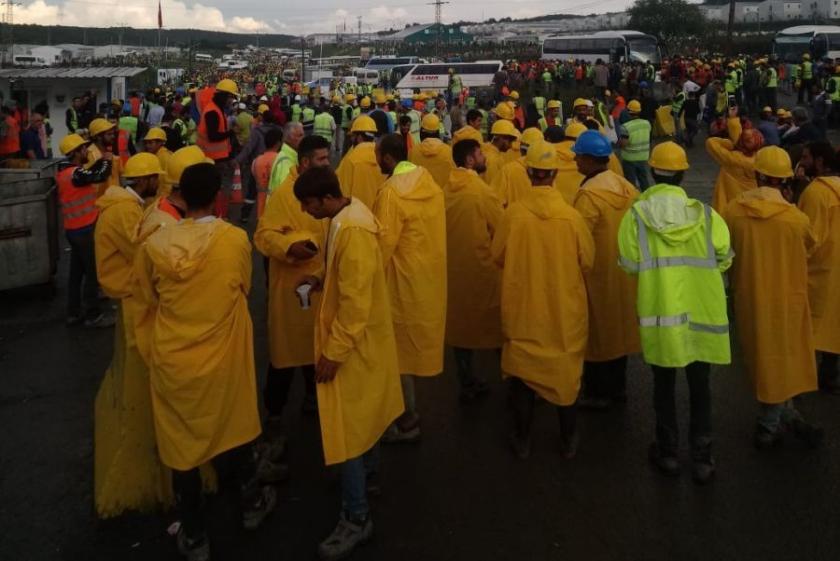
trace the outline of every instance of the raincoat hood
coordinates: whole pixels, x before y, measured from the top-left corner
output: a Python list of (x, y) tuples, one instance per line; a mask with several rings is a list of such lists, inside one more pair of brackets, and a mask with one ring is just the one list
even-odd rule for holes
[(136, 204), (142, 206), (139, 199), (133, 194), (122, 187), (112, 185), (108, 187), (101, 197), (98, 198), (96, 202), (96, 206), (103, 210), (118, 204)]
[(628, 182), (610, 170), (606, 170), (582, 182), (581, 188), (586, 190), (592, 196), (602, 200), (615, 209), (627, 208), (627, 199), (634, 199), (640, 194)]
[(207, 259), (208, 253), (215, 239), (223, 229), (232, 227), (222, 221), (216, 219), (206, 222), (197, 222), (192, 219), (185, 219), (176, 226), (160, 229), (146, 240), (147, 253), (150, 259), (160, 273), (174, 280), (186, 280), (195, 275), (204, 265)]
[(449, 182), (447, 187), (449, 191), (454, 192), (460, 191), (467, 187), (472, 179), (478, 177), (478, 173), (473, 170), (459, 167), (454, 169), (450, 172)]
[(419, 144), (419, 149), (422, 154), (427, 157), (434, 157), (448, 146), (443, 141), (438, 138), (426, 138)]
[(377, 234), (380, 229), (380, 224), (368, 207), (358, 199), (353, 197), (350, 204), (343, 209), (332, 219), (332, 223), (336, 228), (340, 228), (354, 227), (363, 229), (373, 234)]
[(633, 206), (650, 230), (652, 235), (657, 236), (670, 245), (678, 245), (693, 237), (705, 221), (703, 203), (694, 199), (690, 199), (682, 188), (666, 184), (659, 184), (650, 188), (640, 195), (639, 199)]
[(387, 181), (394, 185), (396, 191), (401, 198), (409, 200), (425, 200), (433, 198), (440, 190), (431, 175), (425, 168), (411, 164), (407, 162), (403, 162), (399, 165), (409, 164), (402, 169), (407, 170), (401, 173), (396, 173)]
[(759, 187), (759, 188), (747, 191), (735, 201), (742, 206), (746, 214), (751, 217), (765, 219), (776, 216), (794, 207), (784, 199), (781, 193), (778, 189), (770, 187)]
[(819, 182), (831, 190), (837, 199), (840, 199), (840, 177), (836, 176), (824, 176), (822, 177), (817, 177), (813, 182)]
[(554, 218), (561, 214), (563, 208), (568, 206), (561, 194), (551, 186), (546, 186), (542, 187), (532, 187), (533, 196), (529, 196), (519, 200), (522, 205), (539, 218), (545, 220)]

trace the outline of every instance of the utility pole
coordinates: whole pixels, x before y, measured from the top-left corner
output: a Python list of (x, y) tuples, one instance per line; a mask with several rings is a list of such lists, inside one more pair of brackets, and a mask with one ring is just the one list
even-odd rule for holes
[(436, 46), (435, 48), (436, 56), (440, 56), (440, 38), (442, 31), (442, 5), (451, 3), (448, 1), (436, 0), (427, 4), (435, 6), (435, 26), (436, 30), (435, 39)]
[(14, 20), (13, 7), (21, 4), (10, 0), (4, 0), (5, 8), (3, 19), (4, 27), (3, 25), (2, 42), (5, 53), (1, 61), (5, 63), (7, 59), (11, 63), (14, 59), (14, 47), (13, 30)]
[(362, 17), (360, 14), (358, 17), (357, 15), (358, 36), (357, 38), (359, 46), (361, 46), (362, 21)]
[(733, 53), (732, 36), (734, 23), (735, 7), (735, 0), (730, 0), (729, 5), (729, 10), (727, 32), (727, 51), (730, 55)]

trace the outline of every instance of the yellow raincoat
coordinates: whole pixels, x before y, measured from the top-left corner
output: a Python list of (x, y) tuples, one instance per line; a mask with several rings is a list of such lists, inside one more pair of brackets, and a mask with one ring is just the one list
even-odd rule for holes
[(388, 289), (385, 281), (381, 254), (376, 237), (378, 225), (370, 210), (356, 198), (332, 219), (329, 232), (323, 294), (319, 306), (315, 338), (315, 354), (341, 363), (333, 382), (316, 384), (325, 464), (331, 465), (361, 456), (377, 442), (386, 429), (404, 410), (393, 326), (389, 309)]
[(639, 194), (636, 188), (622, 177), (607, 170), (584, 181), (576, 197), (574, 207), (580, 213), (592, 234), (596, 248), (594, 266), (585, 276), (589, 306), (589, 333), (586, 360), (596, 362), (606, 361), (641, 352), (641, 346), (636, 309), (637, 289), (637, 277), (627, 274), (619, 268), (618, 233), (621, 220)]
[(817, 389), (816, 362), (807, 288), (808, 273), (807, 269), (808, 255), (813, 246), (808, 218), (793, 205), (785, 201), (777, 188), (761, 187), (743, 193), (729, 204), (723, 216), (730, 230), (732, 248), (736, 256), (729, 272), (737, 330), (746, 369), (752, 379), (758, 402), (772, 404), (782, 403), (800, 394)]
[(493, 192), (505, 208), (514, 202), (522, 198), (531, 194), (532, 188), (525, 164), (524, 157), (521, 156), (512, 162), (503, 165), (491, 185)]
[(740, 136), (741, 130), (740, 124), (737, 119), (729, 119), (727, 123), (730, 139), (716, 138), (708, 138), (706, 142), (706, 149), (709, 154), (721, 168), (715, 183), (712, 201), (712, 207), (719, 213), (726, 209), (729, 202), (745, 191), (757, 188), (757, 184), (755, 179), (754, 156), (748, 156), (734, 147)]
[[(269, 258), (268, 321), (268, 334), (271, 365), (275, 368), (286, 368), (313, 364), (315, 360), (314, 353), (314, 309), (321, 295), (316, 292), (311, 293), (311, 309), (302, 309), (295, 288), (308, 276), (313, 275), (323, 268), (323, 245), (328, 221), (318, 221), (302, 210), (300, 203), (294, 196), (293, 187), (298, 175), (297, 168), (293, 168), (289, 175), (273, 193), (259, 222), (254, 238), (254, 244), (261, 253)], [(287, 255), (289, 247), (297, 241), (310, 241), (319, 249), (319, 253), (311, 259), (301, 262)]]
[(815, 249), (809, 261), (808, 274), (809, 297), (814, 331), (814, 343), (817, 350), (834, 353), (840, 353), (840, 177), (828, 176), (817, 178), (808, 185), (799, 198), (798, 207), (809, 217), (815, 242)]
[(446, 228), (445, 206), (443, 192), (426, 169), (402, 161), (385, 184), (375, 204), (374, 212), (381, 225), (379, 237), (386, 277), (391, 299), (391, 307), (400, 369), (400, 373), (427, 376), (437, 375), (443, 370), (443, 346), (445, 329), (447, 293)]
[(558, 168), (556, 177), (554, 183), (554, 187), (562, 194), (565, 201), (570, 205), (572, 205), (579, 190), (584, 177), (578, 170), (577, 165), (574, 160), (575, 154), (570, 150), (575, 141), (565, 140), (555, 145), (558, 156)]
[(387, 178), (382, 174), (376, 159), (374, 142), (363, 142), (350, 150), (341, 161), (336, 171), (339, 180), (343, 195), (347, 197), (353, 197), (358, 199), (367, 206), (372, 209), (377, 196)]
[[(507, 162), (505, 154), (512, 152), (512, 148), (503, 154), (492, 142), (488, 142), (482, 145), (482, 151), (486, 159), (486, 171), (482, 174), (485, 181), (488, 185), (492, 185), (496, 177), (500, 173), (502, 166)], [(518, 156), (518, 152), (513, 153)]]
[(565, 407), (574, 403), (578, 395), (588, 332), (587, 297), (584, 276), (593, 266), (595, 251), (593, 239), (581, 215), (565, 202), (561, 194), (554, 188), (536, 187), (532, 196), (521, 199), (507, 209), (492, 245), (493, 260), (502, 268), (502, 327), (504, 339), (502, 371), (521, 379), (547, 401)]
[(446, 332), (445, 342), (450, 346), (472, 349), (492, 349), (501, 347), (500, 273), (493, 263), (490, 254), (491, 241), (503, 214), (501, 201), (475, 171), (457, 167), (451, 173), (444, 191), (446, 205), (448, 293)]
[(148, 238), (139, 254), (135, 273), (138, 299), (156, 310), (151, 348), (151, 391), (158, 450), (164, 464), (176, 470), (189, 470), (232, 448), (252, 441), (260, 432), (253, 350), (253, 333), (247, 300), (251, 279), (251, 247), (245, 232), (218, 219), (195, 221), (188, 219), (174, 226), (160, 229)]
[[(97, 196), (101, 197), (110, 186), (120, 186), (121, 182), (122, 166), (120, 158), (115, 154), (111, 160), (111, 175), (109, 179), (97, 184)], [(87, 160), (84, 166), (87, 169), (93, 166), (98, 160), (102, 158), (102, 151), (94, 144), (90, 144), (87, 151)]]
[(95, 249), (98, 281), (104, 292), (111, 298), (121, 299), (131, 295), (131, 277), (136, 245), (135, 236), (137, 227), (143, 216), (143, 204), (137, 195), (125, 188), (111, 185), (97, 201), (100, 213), (95, 230)]
[[(167, 197), (171, 193), (172, 187), (171, 183), (168, 181), (168, 177), (165, 173), (159, 177), (159, 185), (157, 193), (158, 197)], [(158, 159), (162, 170), (166, 172), (169, 161), (173, 153), (164, 146), (162, 146), (155, 155)]]
[(448, 181), (450, 173), (455, 166), (452, 157), (452, 150), (450, 146), (446, 144), (438, 138), (426, 138), (418, 145), (412, 148), (409, 156), (409, 160), (416, 165), (421, 166), (427, 169), (436, 183), (440, 186), (444, 185)]

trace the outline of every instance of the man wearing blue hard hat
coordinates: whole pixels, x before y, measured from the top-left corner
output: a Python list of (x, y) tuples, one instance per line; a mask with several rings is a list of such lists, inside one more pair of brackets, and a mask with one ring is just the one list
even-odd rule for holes
[(617, 232), (622, 218), (640, 194), (632, 184), (608, 168), (612, 147), (608, 139), (597, 130), (589, 130), (580, 134), (572, 148), (579, 173), (584, 176), (573, 205), (582, 216), (594, 238), (596, 251), (593, 268), (585, 274), (588, 295), (589, 319), (589, 335), (585, 357), (582, 395), (578, 403), (583, 407), (602, 408), (626, 401), (625, 381), (627, 356), (641, 351), (635, 305), (637, 286), (635, 277), (625, 274), (618, 266)]

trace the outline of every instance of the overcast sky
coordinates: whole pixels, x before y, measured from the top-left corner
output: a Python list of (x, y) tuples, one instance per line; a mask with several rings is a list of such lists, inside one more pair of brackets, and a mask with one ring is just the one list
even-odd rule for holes
[[(429, 23), (434, 20), (434, 7), (426, 3), (432, 0), (394, 0), (387, 2), (380, 0), (222, 0), (184, 1), (162, 0), (163, 28), (194, 28), (240, 32), (273, 32), (299, 35), (317, 32), (335, 32), (337, 26), (347, 26), (348, 31), (357, 31), (357, 16), (362, 16), (362, 31), (367, 32), (390, 28), (401, 28), (410, 22)], [(107, 27), (112, 26), (157, 27), (157, 0), (20, 0), (22, 4), (14, 8), (14, 23), (57, 24), (72, 26)], [(443, 7), (443, 22), (464, 20), (475, 21), (496, 17), (529, 17), (554, 13), (584, 14), (623, 11), (634, 0), (553, 0), (453, 0)]]

